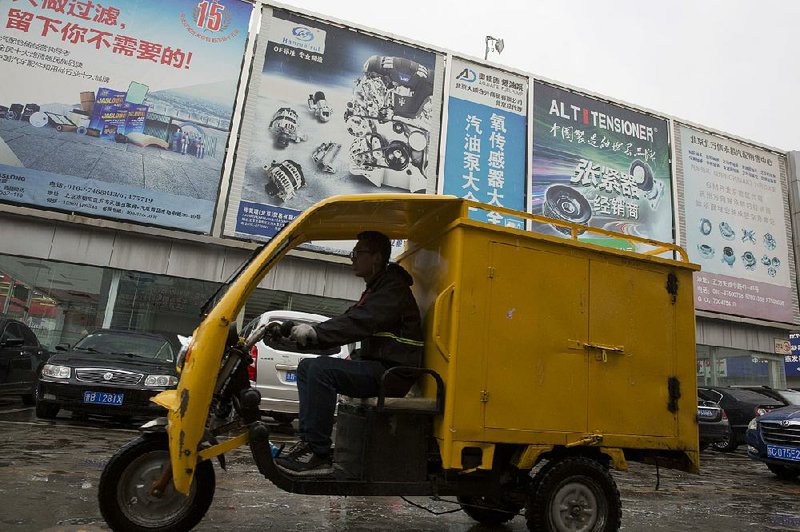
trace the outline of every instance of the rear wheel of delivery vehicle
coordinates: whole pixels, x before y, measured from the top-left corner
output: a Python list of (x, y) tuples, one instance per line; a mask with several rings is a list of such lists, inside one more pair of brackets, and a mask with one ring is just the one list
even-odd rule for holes
[(529, 530), (552, 532), (556, 531), (573, 530), (585, 532), (599, 532), (619, 529), (621, 520), (621, 501), (618, 489), (608, 469), (598, 461), (590, 458), (574, 456), (561, 459), (550, 463), (540, 471), (540, 478), (533, 483), (533, 489), (529, 497), (526, 514), (527, 525)]
[(204, 516), (211, 504), (215, 489), (215, 476), (211, 461), (198, 462), (188, 497), (175, 490), (171, 478), (161, 495), (153, 493), (153, 487), (170, 463), (168, 443), (166, 434), (142, 435), (128, 443), (111, 458), (102, 473), (98, 487), (98, 497), (101, 514), (113, 530), (126, 532), (187, 531), (194, 527)]
[(721, 452), (731, 452), (735, 451), (738, 447), (738, 443), (735, 436), (733, 434), (729, 434), (722, 439), (714, 442), (711, 445), (714, 450)]
[(799, 476), (800, 476), (800, 469), (791, 468), (789, 467), (777, 464), (766, 464), (769, 470), (775, 475), (779, 478), (783, 480), (793, 480)]
[(516, 516), (520, 509), (520, 507), (502, 499), (497, 497), (475, 496), (458, 496), (457, 499), (460, 504), (463, 511), (470, 517), (481, 524), (489, 526), (495, 526), (508, 522)]

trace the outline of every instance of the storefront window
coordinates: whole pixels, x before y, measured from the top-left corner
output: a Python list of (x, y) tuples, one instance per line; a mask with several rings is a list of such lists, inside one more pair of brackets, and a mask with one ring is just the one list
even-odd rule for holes
[(784, 388), (786, 384), (786, 378), (783, 369), (783, 357), (778, 355), (720, 347), (708, 346), (697, 346), (697, 379), (698, 385), (734, 386), (739, 385), (765, 385), (777, 388)]
[[(218, 283), (65, 263), (0, 255), (0, 315), (17, 319), (31, 327), (41, 343), (51, 350), (60, 344), (74, 344), (88, 332), (100, 328), (171, 333), (190, 335), (200, 321), (199, 313), (203, 304), (218, 289)], [(247, 302), (241, 321), (245, 323), (264, 312), (272, 310), (292, 310), (332, 316), (341, 314), (353, 301), (280, 291), (257, 289)]]

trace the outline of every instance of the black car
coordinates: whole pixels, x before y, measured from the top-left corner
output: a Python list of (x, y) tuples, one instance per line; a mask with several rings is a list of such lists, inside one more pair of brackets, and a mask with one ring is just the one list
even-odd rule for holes
[(176, 337), (147, 333), (102, 329), (92, 332), (77, 342), (74, 347), (58, 346), (56, 350), (63, 351), (54, 354), (42, 368), (36, 393), (36, 415), (41, 418), (54, 418), (61, 408), (77, 413), (124, 417), (143, 415), (156, 415), (164, 409), (150, 401), (151, 397), (164, 390), (174, 388), (178, 381), (175, 363), (180, 346)]
[(697, 417), (699, 432), (699, 442), (701, 450), (705, 450), (709, 446), (721, 442), (725, 442), (730, 440), (731, 430), (728, 418), (725, 411), (716, 403), (709, 401), (698, 399), (698, 413)]
[(20, 395), (25, 405), (32, 405), (34, 401), (34, 396), (37, 374), (49, 356), (48, 352), (39, 342), (36, 336), (26, 324), (14, 319), (0, 317), (0, 395)]
[(714, 402), (724, 409), (728, 417), (731, 429), (731, 437), (725, 440), (711, 444), (715, 450), (726, 452), (733, 452), (745, 439), (745, 435), (749, 422), (755, 417), (785, 405), (780, 401), (748, 389), (733, 387), (712, 386), (710, 387), (698, 387), (698, 395), (701, 399)]

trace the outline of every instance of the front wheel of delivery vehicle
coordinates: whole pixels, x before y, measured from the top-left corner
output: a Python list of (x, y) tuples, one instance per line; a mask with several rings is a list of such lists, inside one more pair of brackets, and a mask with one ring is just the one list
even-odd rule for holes
[(566, 531), (597, 532), (618, 530), (621, 522), (621, 501), (617, 487), (607, 468), (596, 460), (584, 457), (566, 457), (549, 463), (540, 472), (541, 477), (533, 483), (533, 490), (529, 496), (526, 515), (528, 529), (532, 531)]
[(481, 524), (489, 526), (496, 526), (508, 522), (516, 516), (520, 508), (512, 504), (495, 497), (475, 496), (458, 496), (457, 499), (460, 504), (463, 511), (474, 520)]
[(152, 488), (169, 464), (169, 452), (166, 434), (140, 436), (128, 443), (111, 458), (101, 476), (98, 487), (99, 506), (104, 519), (114, 531), (135, 532), (187, 531), (194, 527), (204, 516), (211, 504), (215, 488), (215, 477), (213, 467), (209, 460), (198, 463), (188, 497), (174, 490), (171, 479), (161, 495), (154, 494)]

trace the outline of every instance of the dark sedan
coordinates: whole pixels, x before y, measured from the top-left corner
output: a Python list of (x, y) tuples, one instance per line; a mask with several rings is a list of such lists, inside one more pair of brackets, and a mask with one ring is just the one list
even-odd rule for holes
[(763, 462), (778, 477), (787, 480), (791, 480), (800, 476), (800, 405), (791, 405), (770, 412), (751, 421), (746, 436), (748, 447), (748, 454), (752, 459)]
[(715, 403), (698, 399), (698, 419), (700, 449), (705, 450), (708, 446), (722, 442), (726, 442), (730, 440), (731, 432), (730, 425), (725, 411)]
[(178, 381), (175, 362), (180, 346), (176, 339), (157, 334), (102, 329), (94, 332), (81, 339), (76, 345), (52, 356), (42, 369), (36, 395), (36, 415), (41, 418), (54, 418), (62, 408), (76, 413), (126, 417), (141, 415), (156, 415), (164, 409), (150, 401), (151, 397), (166, 389), (174, 388)]
[(714, 402), (724, 409), (729, 419), (731, 430), (731, 437), (724, 441), (713, 443), (712, 447), (716, 450), (727, 452), (733, 452), (745, 439), (745, 435), (749, 422), (755, 417), (766, 413), (773, 409), (784, 406), (782, 402), (753, 391), (742, 388), (717, 386), (698, 387), (698, 395), (701, 399)]
[(33, 404), (36, 381), (36, 376), (48, 357), (49, 353), (39, 342), (36, 336), (28, 326), (17, 320), (0, 317), (0, 395), (19, 395), (25, 404)]

